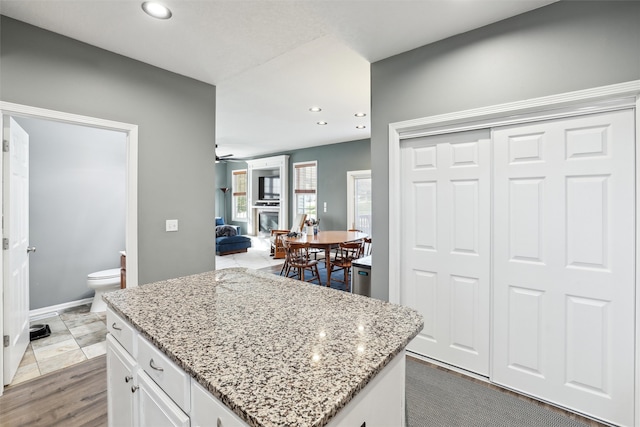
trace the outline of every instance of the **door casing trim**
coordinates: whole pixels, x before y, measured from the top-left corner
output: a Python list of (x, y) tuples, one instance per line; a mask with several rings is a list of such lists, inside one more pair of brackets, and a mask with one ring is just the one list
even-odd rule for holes
[[(138, 167), (138, 125), (80, 115), (8, 102), (0, 101), (0, 129), (4, 129), (4, 116), (14, 116), (50, 120), (58, 122), (81, 125), (126, 133), (126, 208), (125, 231), (125, 242), (127, 257), (127, 266), (126, 273), (127, 287), (138, 287), (138, 211), (137, 207), (138, 199), (137, 193)], [(3, 319), (4, 313), (3, 301), (0, 305), (0, 330), (4, 331)], [(3, 278), (2, 263), (0, 263), (0, 286), (4, 286)], [(3, 352), (0, 352), (0, 367), (4, 366)], [(0, 380), (3, 384), (3, 372), (0, 368)], [(0, 386), (0, 396), (4, 390)], [(2, 190), (0, 186), (0, 199), (2, 196)]]

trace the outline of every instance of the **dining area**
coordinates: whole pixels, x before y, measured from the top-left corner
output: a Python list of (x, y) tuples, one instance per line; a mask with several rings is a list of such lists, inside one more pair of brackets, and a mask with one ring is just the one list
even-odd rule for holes
[[(280, 271), (281, 275), (316, 284), (346, 291), (353, 292), (350, 274), (353, 263), (359, 260), (371, 255), (372, 243), (370, 236), (358, 230), (333, 230), (321, 231), (316, 229), (312, 232), (287, 231), (276, 235), (276, 243), (282, 246), (284, 253), (284, 262)], [(302, 231), (307, 229), (301, 226)]]

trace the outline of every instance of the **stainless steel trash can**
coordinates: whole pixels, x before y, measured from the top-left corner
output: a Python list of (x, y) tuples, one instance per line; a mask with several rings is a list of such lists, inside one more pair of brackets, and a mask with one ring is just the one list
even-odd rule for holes
[(353, 293), (370, 297), (371, 295), (371, 282), (370, 278), (371, 270), (371, 255), (366, 257), (352, 261), (352, 267), (351, 271), (352, 277), (352, 291)]

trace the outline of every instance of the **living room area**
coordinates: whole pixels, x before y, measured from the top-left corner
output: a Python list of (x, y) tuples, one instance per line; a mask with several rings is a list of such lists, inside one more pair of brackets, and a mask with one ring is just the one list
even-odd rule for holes
[[(345, 230), (357, 228), (371, 235), (371, 174), (370, 138), (342, 143), (300, 149), (261, 157), (276, 158), (287, 157), (286, 165), (280, 170), (253, 170), (260, 159), (227, 160), (220, 159), (216, 166), (216, 217), (225, 224), (237, 229), (247, 241), (239, 246), (237, 251), (220, 252), (221, 245), (216, 246), (216, 270), (238, 267), (262, 269), (283, 265), (284, 259), (271, 257), (271, 242), (270, 229), (291, 229), (293, 219), (299, 214), (307, 214), (307, 218), (319, 223), (320, 230)], [(258, 189), (258, 175), (278, 176), (278, 197), (261, 197), (265, 180), (260, 179), (260, 193)], [(253, 194), (248, 194), (247, 169), (255, 173)], [(263, 212), (278, 212), (279, 215), (266, 216), (264, 222), (259, 214)], [(305, 165), (314, 165), (300, 173)], [(273, 193), (273, 179), (268, 183)]]

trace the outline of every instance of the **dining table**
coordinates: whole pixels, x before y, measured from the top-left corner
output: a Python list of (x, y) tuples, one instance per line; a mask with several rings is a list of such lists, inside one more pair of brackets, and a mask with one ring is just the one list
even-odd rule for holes
[(331, 278), (331, 250), (339, 246), (340, 243), (352, 242), (365, 239), (369, 235), (366, 233), (354, 231), (332, 230), (328, 231), (318, 231), (317, 234), (300, 234), (296, 237), (282, 236), (282, 239), (290, 242), (309, 243), (312, 248), (323, 249), (325, 252), (325, 262), (327, 273), (327, 281), (326, 286), (329, 287)]

